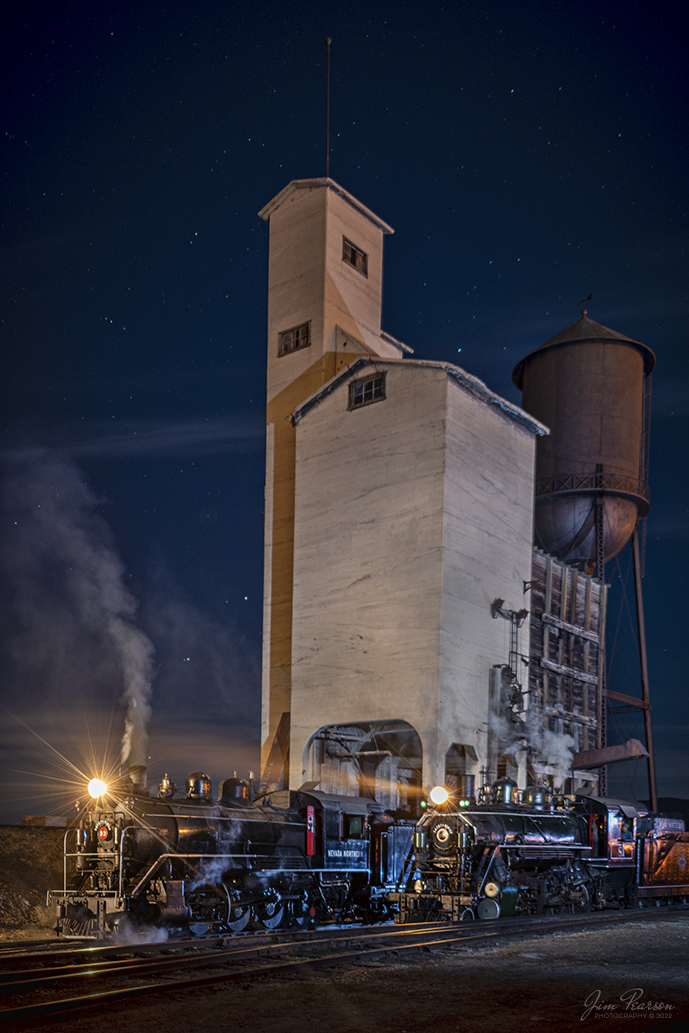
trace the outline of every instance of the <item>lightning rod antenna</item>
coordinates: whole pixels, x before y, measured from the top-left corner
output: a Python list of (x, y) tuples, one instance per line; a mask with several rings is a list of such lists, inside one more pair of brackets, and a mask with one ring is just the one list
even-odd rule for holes
[(331, 38), (327, 37), (326, 41), (327, 49), (327, 75), (326, 98), (326, 178), (329, 178), (330, 156), (330, 65), (330, 54)]

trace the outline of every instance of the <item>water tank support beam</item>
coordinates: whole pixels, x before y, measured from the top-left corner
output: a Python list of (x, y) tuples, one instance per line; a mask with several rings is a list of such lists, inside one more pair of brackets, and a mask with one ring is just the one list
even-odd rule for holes
[(632, 535), (632, 549), (635, 586), (637, 624), (640, 668), (641, 672), (641, 695), (644, 702), (648, 706), (644, 708), (644, 720), (646, 743), (648, 754), (648, 775), (650, 802), (653, 811), (657, 811), (657, 800), (656, 779), (651, 718), (647, 655), (640, 552), (638, 526), (638, 521)]
[(605, 697), (630, 706), (650, 711), (651, 707), (650, 703), (642, 699), (640, 699), (623, 694), (613, 690), (606, 689)]
[[(604, 521), (605, 517), (605, 502), (604, 497), (601, 493), (596, 499), (595, 524), (595, 573), (601, 583), (605, 583)], [(600, 718), (599, 737), (600, 747), (603, 752), (607, 745), (607, 728), (606, 669), (605, 642), (603, 638), (601, 642), (601, 649), (603, 653), (600, 674)], [(607, 793), (607, 767), (603, 764), (600, 769), (599, 780), (599, 790), (604, 797)], [(603, 479), (603, 464), (596, 464), (596, 478), (600, 485)]]

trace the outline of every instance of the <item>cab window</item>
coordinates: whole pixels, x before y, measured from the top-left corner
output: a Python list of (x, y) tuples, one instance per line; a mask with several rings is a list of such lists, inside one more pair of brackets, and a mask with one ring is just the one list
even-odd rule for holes
[(364, 833), (364, 815), (345, 815), (345, 821), (346, 839), (358, 839), (363, 837)]
[(325, 825), (325, 837), (338, 839), (341, 838), (341, 816), (338, 810), (331, 808), (327, 808), (324, 815)]

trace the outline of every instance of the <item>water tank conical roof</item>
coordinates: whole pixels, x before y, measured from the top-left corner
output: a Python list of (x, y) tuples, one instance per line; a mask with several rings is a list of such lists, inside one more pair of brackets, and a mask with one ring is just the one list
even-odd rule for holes
[(512, 372), (512, 380), (519, 389), (523, 390), (523, 377), (526, 366), (533, 358), (542, 354), (546, 351), (560, 346), (578, 343), (589, 343), (596, 342), (602, 344), (609, 341), (619, 341), (638, 349), (643, 356), (645, 376), (651, 372), (655, 364), (655, 356), (651, 349), (644, 344), (594, 321), (589, 319), (585, 309), (579, 320), (544, 343), (517, 363)]
[(551, 433), (537, 442), (535, 543), (551, 554), (592, 570), (596, 555), (596, 502), (603, 498), (603, 554), (606, 561), (623, 549), (638, 519), (648, 511), (648, 493), (644, 455), (644, 442), (647, 429), (647, 380), (656, 359), (647, 345), (589, 319), (585, 311), (578, 321), (530, 353), (514, 367), (512, 378), (523, 394), (522, 407), (550, 428)]

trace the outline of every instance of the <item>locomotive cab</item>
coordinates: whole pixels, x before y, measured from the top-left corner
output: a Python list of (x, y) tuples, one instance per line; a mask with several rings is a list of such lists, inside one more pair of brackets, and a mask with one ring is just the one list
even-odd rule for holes
[(296, 809), (302, 819), (304, 835), (303, 850), (311, 867), (318, 868), (369, 871), (369, 849), (370, 815), (383, 809), (372, 800), (356, 797), (342, 797), (314, 790), (304, 791), (281, 790), (268, 794), (261, 799), (262, 807)]
[(608, 798), (583, 797), (578, 800), (576, 809), (585, 811), (588, 817), (589, 837), (592, 864), (599, 866), (623, 867), (634, 865), (635, 861), (638, 812), (634, 806), (627, 802)]

